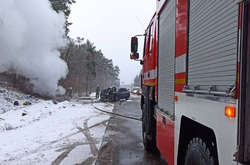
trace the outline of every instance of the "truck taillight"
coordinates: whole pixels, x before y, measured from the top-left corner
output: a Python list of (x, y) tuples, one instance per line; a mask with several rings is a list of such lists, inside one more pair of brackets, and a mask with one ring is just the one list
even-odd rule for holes
[(235, 118), (236, 116), (236, 110), (235, 106), (231, 105), (230, 106), (226, 106), (225, 109), (225, 116), (229, 118)]

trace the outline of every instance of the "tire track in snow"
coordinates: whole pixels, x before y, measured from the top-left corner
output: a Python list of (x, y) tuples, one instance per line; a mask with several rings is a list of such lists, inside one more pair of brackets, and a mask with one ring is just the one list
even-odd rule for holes
[[(91, 129), (100, 125), (107, 127), (107, 122), (111, 119), (105, 120), (94, 125), (90, 127), (88, 127), (88, 122), (91, 117), (89, 117), (89, 118), (85, 120), (83, 124), (83, 128), (79, 127), (77, 127), (77, 124), (75, 124), (77, 129), (80, 130), (75, 133), (75, 134), (82, 133), (86, 138), (86, 142), (90, 147), (91, 152), (93, 156), (89, 157), (81, 163), (75, 165), (88, 165), (93, 164), (93, 162), (97, 160), (99, 151), (97, 146), (96, 145), (97, 143), (91, 135), (90, 130)], [(58, 165), (63, 162), (64, 159), (67, 158), (68, 154), (76, 148), (77, 146), (73, 147), (75, 148), (70, 148), (66, 151), (64, 152), (56, 158), (56, 160), (50, 165)], [(60, 138), (63, 139), (64, 139), (68, 137), (67, 135), (66, 137)], [(54, 140), (53, 142), (55, 142)], [(59, 140), (60, 142), (60, 139)]]
[(88, 120), (86, 120), (83, 125), (84, 127), (84, 129), (83, 129), (79, 127), (76, 128), (83, 133), (87, 139), (88, 144), (89, 143), (92, 155), (96, 157), (98, 154), (98, 149), (96, 145), (96, 143), (97, 143), (91, 135), (90, 130), (88, 128), (88, 123), (87, 125)]
[(106, 124), (108, 120), (103, 121), (96, 124), (90, 127), (88, 127), (88, 123), (87, 125), (89, 119), (87, 119), (86, 121), (85, 119), (83, 126), (85, 127), (83, 128), (79, 127), (75, 127), (79, 130), (78, 132), (83, 134), (86, 138), (86, 142), (85, 143), (81, 143), (77, 145), (69, 146), (71, 147), (66, 148), (64, 148), (68, 150), (66, 151), (61, 154), (53, 161), (51, 165), (60, 165), (60, 162), (61, 164), (66, 157), (67, 159), (68, 154), (72, 151), (77, 147), (80, 145), (86, 144), (90, 146), (91, 154), (92, 152), (93, 157), (90, 157), (86, 159), (86, 160), (79, 164), (80, 165), (89, 165), (93, 163), (96, 159), (98, 155), (98, 151), (99, 152), (97, 147), (96, 144), (97, 143), (91, 135), (90, 133), (90, 129), (100, 125), (104, 125)]
[(95, 157), (90, 157), (88, 158), (84, 161), (81, 163), (75, 165), (92, 165), (96, 159)]
[(51, 164), (52, 165), (60, 165), (60, 164), (68, 155), (76, 146), (75, 146), (73, 147), (72, 147), (58, 156)]
[[(43, 144), (35, 149), (28, 152), (22, 153), (18, 155), (14, 156), (16, 157), (12, 157), (9, 159), (5, 161), (10, 162), (11, 162), (19, 160), (24, 157), (26, 157), (35, 154), (39, 152), (46, 151), (54, 148), (58, 148), (62, 146), (60, 145), (57, 147), (53, 147), (52, 145), (57, 143), (61, 141), (83, 132), (84, 131), (91, 129), (104, 124), (108, 121), (109, 121), (109, 119), (95, 124), (89, 127), (78, 129), (79, 131), (72, 133), (57, 140), (49, 142), (50, 143)], [(89, 143), (88, 141), (84, 143), (78, 143), (78, 145), (76, 146), (83, 145), (89, 145)], [(58, 150), (56, 151), (59, 151), (64, 150), (68, 148), (63, 148)], [(67, 157), (66, 151), (65, 150), (65, 155), (66, 155), (62, 160)], [(64, 156), (59, 155), (59, 157), (63, 157)], [(71, 145), (75, 145), (73, 144), (68, 144)], [(69, 150), (71, 149), (69, 148), (67, 149)], [(57, 156), (56, 161), (58, 158)], [(72, 151), (74, 148), (71, 150)], [(52, 164), (55, 165), (57, 164)]]

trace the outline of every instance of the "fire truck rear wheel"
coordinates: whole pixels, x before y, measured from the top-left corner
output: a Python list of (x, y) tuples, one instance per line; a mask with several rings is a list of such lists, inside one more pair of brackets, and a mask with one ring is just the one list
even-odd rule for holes
[(211, 157), (211, 153), (209, 149), (205, 143), (204, 143), (202, 139), (198, 138), (195, 138), (191, 140), (188, 146), (188, 147), (185, 158), (185, 165), (214, 165), (214, 159), (212, 155)]
[[(155, 125), (153, 115), (145, 116), (148, 115), (148, 111), (151, 109), (146, 109), (149, 107), (144, 104), (143, 107), (142, 124), (142, 134), (144, 146), (146, 151), (153, 153), (157, 153), (158, 151), (156, 145), (156, 138), (155, 133), (156, 135)], [(146, 127), (150, 128), (150, 130), (146, 131)], [(146, 103), (146, 104), (150, 104), (149, 99)], [(149, 121), (147, 124), (146, 119), (147, 117)], [(148, 124), (150, 125), (147, 125)]]
[(147, 134), (145, 130), (145, 126), (143, 123), (143, 128), (141, 129), (143, 129), (142, 133), (144, 146), (146, 151), (153, 153), (157, 152), (157, 149), (156, 144), (154, 138), (155, 137), (151, 137), (153, 136)]

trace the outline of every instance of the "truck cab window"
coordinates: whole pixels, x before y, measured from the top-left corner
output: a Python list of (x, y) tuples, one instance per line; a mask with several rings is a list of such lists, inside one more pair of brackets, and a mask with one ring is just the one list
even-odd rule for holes
[(144, 51), (145, 53), (143, 54), (147, 56), (149, 53), (150, 48), (149, 50), (150, 44), (150, 27), (147, 31), (145, 38), (145, 43)]
[(149, 41), (149, 52), (152, 52), (153, 39), (154, 29), (154, 24), (152, 24), (150, 28), (150, 32)]
[(146, 54), (146, 52), (147, 44), (146, 46), (148, 33), (146, 33), (144, 39), (144, 43), (143, 54), (143, 58)]

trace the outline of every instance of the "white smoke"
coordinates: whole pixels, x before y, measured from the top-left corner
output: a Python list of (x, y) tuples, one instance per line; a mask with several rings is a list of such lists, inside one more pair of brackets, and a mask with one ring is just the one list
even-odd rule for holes
[(14, 69), (17, 73), (25, 76), (30, 79), (35, 91), (43, 95), (48, 95), (52, 96), (56, 94), (57, 91), (65, 91), (60, 87), (58, 87), (58, 81), (66, 76), (68, 71), (66, 63), (60, 59), (60, 55), (58, 48), (65, 46), (64, 33), (64, 28), (65, 18), (63, 14), (57, 14), (51, 7), (50, 3), (46, 0), (5, 0), (1, 2), (0, 9), (0, 72), (8, 71), (10, 69)]

